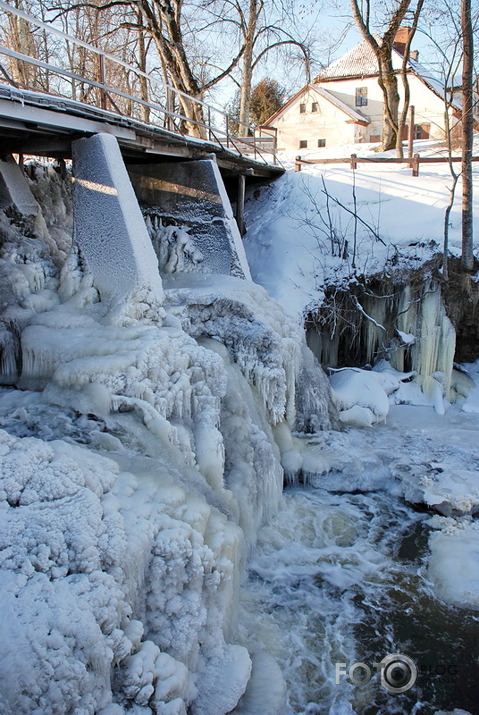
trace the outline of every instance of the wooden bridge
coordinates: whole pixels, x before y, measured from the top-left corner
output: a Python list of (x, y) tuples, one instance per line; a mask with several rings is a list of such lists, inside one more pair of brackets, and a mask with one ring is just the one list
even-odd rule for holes
[[(37, 30), (55, 40), (53, 58), (48, 61), (0, 44), (0, 72), (4, 79), (0, 86), (0, 154), (12, 153), (70, 159), (72, 141), (99, 133), (109, 133), (116, 137), (126, 163), (158, 163), (165, 161), (200, 159), (213, 154), (224, 177), (241, 176), (272, 178), (284, 173), (276, 158), (276, 139), (274, 129), (259, 135), (250, 127), (241, 127), (242, 137), (232, 131), (233, 119), (223, 110), (186, 95), (152, 75), (147, 73), (0, 0), (0, 17), (13, 17), (29, 31)], [(62, 66), (68, 47), (81, 47), (96, 70), (89, 78)], [(201, 105), (203, 121), (193, 121), (181, 111), (182, 101)], [(111, 81), (120, 74), (129, 78), (128, 85), (139, 91), (126, 92)]]

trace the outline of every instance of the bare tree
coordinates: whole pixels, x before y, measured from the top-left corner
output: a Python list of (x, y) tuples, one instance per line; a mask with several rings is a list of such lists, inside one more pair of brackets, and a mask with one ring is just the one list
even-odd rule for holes
[[(152, 40), (161, 64), (161, 68), (165, 79), (176, 91), (176, 99), (186, 120), (189, 132), (197, 136), (205, 137), (202, 98), (207, 91), (230, 73), (239, 62), (245, 47), (235, 43), (225, 68), (219, 70), (215, 76), (206, 78), (202, 77), (200, 66), (191, 61), (188, 50), (195, 32), (203, 19), (198, 17), (195, 27), (195, 15), (200, 15), (204, 8), (204, 2), (185, 2), (180, 0), (80, 0), (76, 2), (61, 2), (48, 6), (50, 11), (58, 13), (55, 17), (80, 11), (85, 12), (90, 10), (103, 18), (105, 14), (114, 10), (121, 12), (122, 17), (116, 28), (131, 30), (137, 33), (138, 51), (141, 55), (141, 49), (145, 36), (149, 36)], [(145, 64), (145, 58), (140, 59), (140, 64)]]
[(474, 265), (473, 248), (473, 198), (472, 165), (474, 119), (473, 114), (473, 72), (474, 44), (471, 5), (471, 0), (461, 0), (461, 26), (463, 41), (462, 101), (462, 136), (463, 140), (462, 153), (462, 263), (464, 270), (472, 270)]
[[(204, 0), (205, 9), (210, 13), (210, 27), (215, 26), (222, 28), (223, 34), (228, 26), (236, 34), (244, 50), (239, 64), (240, 78), (231, 77), (240, 90), (238, 121), (240, 126), (247, 126), (250, 121), (251, 100), (254, 71), (270, 52), (292, 49), (299, 49), (308, 82), (310, 78), (310, 44), (307, 36), (295, 27), (296, 9), (294, 0)], [(303, 34), (303, 39), (298, 38)]]
[[(384, 101), (383, 149), (392, 149), (401, 144), (401, 138), (399, 110), (400, 97), (399, 97), (397, 76), (393, 64), (393, 48), (396, 34), (410, 8), (412, 0), (398, 0), (386, 14), (383, 24), (387, 23), (386, 28), (380, 39), (375, 35), (372, 28), (372, 13), (371, 0), (367, 0), (360, 6), (358, 0), (351, 0), (352, 11), (356, 23), (363, 37), (368, 43), (375, 55), (378, 65), (379, 75), (378, 82), (383, 93)], [(411, 36), (405, 47), (403, 66), (403, 82), (407, 83), (406, 66), (409, 55)], [(418, 0), (416, 8), (414, 12), (412, 32), (415, 32), (422, 7), (422, 0)], [(401, 119), (404, 125), (405, 115)]]
[[(250, 117), (253, 74), (255, 68), (265, 57), (270, 52), (281, 47), (297, 47), (303, 56), (307, 81), (310, 81), (310, 60), (309, 51), (306, 41), (301, 41), (293, 35), (295, 28), (291, 28), (292, 22), (286, 18), (294, 18), (294, 7), (289, 3), (279, 8), (275, 0), (249, 0), (247, 16), (243, 11), (241, 3), (237, 1), (238, 15), (244, 41), (244, 53), (242, 61), (241, 94), (239, 124), (248, 124)], [(274, 20), (267, 15), (275, 12), (276, 16)], [(289, 25), (290, 29), (286, 29)]]
[(396, 134), (396, 151), (399, 158), (403, 158), (402, 132), (405, 126), (410, 103), (410, 91), (407, 72), (411, 49), (411, 44), (417, 30), (419, 18), (424, 4), (424, 0), (417, 0), (417, 4), (413, 16), (412, 25), (409, 30), (407, 38), (403, 52), (403, 56), (401, 68), (401, 76), (404, 96), (402, 108), (398, 118), (398, 124)]

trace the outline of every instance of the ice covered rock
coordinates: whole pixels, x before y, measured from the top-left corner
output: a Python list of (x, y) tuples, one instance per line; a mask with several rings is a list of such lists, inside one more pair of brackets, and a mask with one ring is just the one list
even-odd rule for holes
[[(251, 672), (252, 664), (247, 649), (238, 645), (230, 645), (225, 648), (223, 652), (210, 658), (199, 668), (197, 676), (197, 685), (200, 692), (193, 705), (192, 710), (193, 715), (216, 715), (232, 711), (245, 691)], [(223, 687), (228, 682), (228, 688)]]
[(389, 401), (388, 396), (397, 391), (403, 382), (413, 378), (415, 372), (403, 373), (396, 370), (385, 360), (380, 360), (370, 371), (357, 368), (343, 368), (332, 373), (329, 378), (335, 402), (339, 412), (339, 418), (343, 423), (357, 427), (368, 427), (380, 422), (384, 422), (389, 411)]
[[(198, 695), (192, 679), (199, 658), (212, 677), (205, 693), (217, 689), (216, 702), (225, 704), (223, 714), (233, 707), (244, 690), (249, 671), (247, 651), (224, 645), (223, 634), (231, 617), (235, 564), (240, 559), (241, 531), (201, 497), (176, 486), (175, 471), (165, 459), (157, 473), (147, 470), (147, 463), (130, 460), (139, 473), (123, 472), (116, 461), (59, 440), (48, 443), (34, 438), (17, 438), (0, 430), (1, 491), (0, 496), (0, 579), (4, 601), (3, 654), (0, 674), (3, 712), (9, 715), (27, 714), (41, 707), (55, 714), (77, 709), (96, 713), (114, 702), (182, 715)], [(213, 678), (226, 665), (232, 680), (231, 689)], [(214, 646), (226, 656), (214, 661)]]
[(329, 378), (333, 393), (333, 397), (339, 412), (339, 419), (347, 424), (364, 427), (384, 421), (389, 411), (389, 400), (386, 392), (377, 373), (356, 368), (344, 368), (333, 373)]
[(214, 277), (189, 274), (185, 276), (174, 276), (165, 280), (168, 307), (180, 318), (184, 330), (196, 338), (213, 338), (226, 345), (233, 360), (238, 364), (247, 380), (255, 386), (261, 396), (269, 418), (273, 424), (286, 420), (291, 427), (295, 426), (297, 405), (300, 413), (300, 428), (312, 425), (325, 428), (331, 425), (329, 409), (330, 395), (323, 372), (318, 365), (313, 379), (313, 390), (308, 390), (308, 397), (303, 406), (297, 388), (304, 369), (310, 377), (314, 371), (309, 361), (313, 359), (306, 347), (303, 329), (284, 314), (283, 310), (260, 286), (228, 276)]
[(465, 606), (479, 611), (479, 524), (464, 518), (460, 520), (435, 516), (429, 521), (436, 530), (431, 533), (429, 540), (430, 555), (428, 566), (428, 572), (434, 582), (436, 591), (439, 597), (458, 606)]

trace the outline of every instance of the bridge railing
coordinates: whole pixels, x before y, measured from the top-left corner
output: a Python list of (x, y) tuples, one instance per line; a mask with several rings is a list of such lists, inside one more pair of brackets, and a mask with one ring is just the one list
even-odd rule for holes
[(20, 42), (0, 44), (0, 80), (20, 88), (57, 96), (96, 107), (102, 111), (129, 118), (149, 127), (159, 128), (177, 135), (192, 136), (220, 146), (236, 154), (248, 156), (264, 163), (276, 163), (276, 141), (255, 134), (253, 127), (244, 125), (223, 110), (185, 93), (164, 82), (157, 72), (145, 72), (110, 53), (72, 36), (52, 24), (39, 19), (0, 0), (0, 25), (6, 38), (5, 28), (14, 27)]

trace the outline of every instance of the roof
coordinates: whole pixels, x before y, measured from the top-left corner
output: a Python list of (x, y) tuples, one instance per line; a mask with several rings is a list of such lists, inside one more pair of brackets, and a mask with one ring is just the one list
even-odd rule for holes
[(287, 109), (303, 94), (307, 91), (312, 91), (331, 103), (347, 115), (353, 122), (365, 125), (370, 123), (370, 119), (357, 110), (350, 107), (338, 98), (330, 91), (317, 85), (307, 84), (292, 97), (274, 114), (262, 125), (267, 126), (274, 121)]
[[(344, 55), (336, 60), (323, 70), (314, 79), (315, 83), (331, 82), (338, 79), (343, 79), (351, 77), (373, 77), (378, 75), (378, 63), (373, 50), (367, 41), (363, 40)], [(409, 58), (407, 64), (407, 70), (415, 75), (433, 92), (440, 98), (444, 99), (445, 92), (444, 87), (440, 80), (432, 75), (426, 68), (414, 59)], [(393, 47), (392, 54), (393, 68), (398, 71), (402, 68), (403, 54)], [(448, 104), (458, 111), (462, 108), (458, 99), (451, 100), (448, 96)]]
[(336, 60), (323, 70), (320, 73), (314, 80), (314, 82), (324, 81), (353, 76), (363, 76), (374, 75), (378, 73), (378, 65), (376, 57), (373, 50), (367, 41), (363, 40), (344, 55)]

